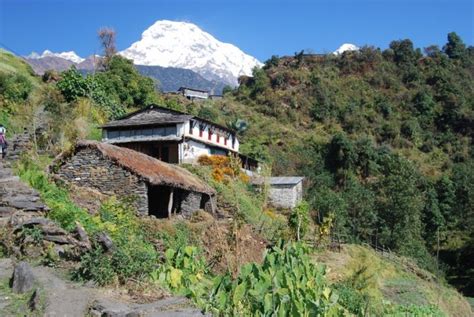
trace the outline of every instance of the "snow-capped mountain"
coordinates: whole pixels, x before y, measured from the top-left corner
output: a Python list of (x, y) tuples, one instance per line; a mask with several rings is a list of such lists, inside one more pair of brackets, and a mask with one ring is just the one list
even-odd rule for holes
[(79, 56), (73, 51), (64, 52), (58, 53), (54, 53), (49, 50), (45, 50), (41, 55), (35, 52), (32, 52), (29, 56), (28, 54), (27, 58), (32, 59), (40, 59), (46, 57), (59, 57), (70, 61), (76, 63), (80, 63), (84, 61), (85, 59)]
[(360, 49), (356, 45), (348, 43), (344, 43), (346, 44), (342, 44), (338, 49), (333, 52), (333, 54), (338, 55), (339, 55), (346, 51), (357, 51)]
[(232, 44), (221, 42), (192, 23), (161, 20), (155, 23), (142, 33), (140, 41), (135, 42), (128, 48), (119, 53), (125, 57), (133, 60), (134, 64), (141, 65), (184, 68), (192, 70), (200, 74), (206, 79), (223, 81), (236, 86), (238, 77), (242, 75), (251, 75), (253, 67), (263, 65), (255, 58), (246, 54)]

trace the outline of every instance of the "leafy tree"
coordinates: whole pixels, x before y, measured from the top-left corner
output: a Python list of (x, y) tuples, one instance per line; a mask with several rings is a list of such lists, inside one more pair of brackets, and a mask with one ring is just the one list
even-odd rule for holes
[(309, 225), (310, 218), (309, 217), (309, 205), (306, 201), (302, 201), (294, 208), (289, 218), (289, 223), (291, 227), (295, 233), (296, 240), (299, 241), (304, 238), (304, 237), (307, 232)]
[(198, 113), (198, 117), (211, 121), (216, 121), (218, 116), (219, 115), (217, 110), (211, 106), (205, 106), (201, 108)]
[(2, 99), (8, 102), (20, 102), (25, 101), (33, 90), (33, 86), (30, 80), (26, 77), (20, 74), (7, 74), (0, 71), (0, 100)]
[(413, 64), (417, 58), (417, 54), (414, 48), (412, 41), (408, 39), (403, 39), (405, 40), (393, 41), (389, 44), (390, 49), (392, 49), (394, 62), (398, 64), (406, 64), (408, 63)]
[(326, 163), (329, 168), (334, 171), (337, 178), (340, 184), (343, 184), (347, 177), (350, 172), (355, 165), (358, 158), (356, 150), (351, 140), (347, 138), (345, 134), (338, 133), (333, 137), (331, 141), (328, 145), (328, 152), (327, 156)]
[(279, 61), (279, 57), (276, 55), (272, 55), (271, 58), (266, 61), (265, 62), (263, 68), (266, 70), (271, 68), (274, 67), (278, 66)]
[(444, 217), (440, 210), (439, 206), (438, 195), (433, 185), (429, 184), (426, 190), (424, 206), (422, 219), (424, 224), (424, 236), (425, 240), (429, 242), (428, 245), (434, 245), (434, 243), (437, 239), (438, 232), (446, 230), (446, 222)]
[(381, 243), (405, 255), (411, 256), (420, 259), (426, 255), (426, 249), (423, 244), (421, 219), (423, 208), (423, 196), (418, 187), (420, 177), (414, 166), (400, 156), (391, 154), (393, 155), (385, 155), (381, 163), (382, 165), (384, 177), (374, 184), (374, 188), (377, 193), (377, 201), (379, 220), (380, 239)]
[(134, 66), (131, 60), (126, 59), (120, 56), (116, 55), (111, 58), (106, 71), (96, 73), (95, 78), (101, 86), (106, 94), (117, 104), (118, 104), (125, 109), (136, 107), (143, 107), (148, 105), (157, 101), (157, 97), (152, 79), (141, 75)]
[(377, 222), (378, 218), (377, 211), (375, 207), (375, 195), (372, 190), (355, 181), (352, 181), (347, 185), (345, 190), (342, 194), (347, 206), (347, 213), (348, 219), (344, 222), (347, 224), (348, 230), (352, 238), (358, 241), (371, 241), (376, 231)]
[(255, 67), (252, 72), (253, 74), (253, 84), (251, 88), (252, 88), (252, 95), (255, 96), (258, 94), (262, 93), (269, 87), (270, 81), (265, 71), (261, 68)]
[(223, 88), (222, 94), (224, 95), (224, 96), (232, 93), (234, 89), (233, 88), (233, 87), (229, 85), (225, 85)]
[(91, 94), (89, 83), (86, 78), (81, 75), (74, 65), (68, 70), (64, 71), (61, 75), (61, 79), (57, 83), (57, 87), (61, 92), (66, 100), (66, 101), (70, 102), (74, 101), (78, 98), (87, 96)]
[(448, 40), (447, 44), (443, 47), (443, 50), (450, 58), (455, 59), (459, 59), (463, 58), (466, 54), (466, 47), (460, 36), (455, 33), (456, 32), (452, 32), (447, 35)]

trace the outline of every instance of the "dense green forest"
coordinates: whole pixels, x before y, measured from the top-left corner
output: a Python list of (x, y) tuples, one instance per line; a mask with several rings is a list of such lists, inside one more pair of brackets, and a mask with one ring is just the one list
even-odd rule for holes
[(309, 182), (307, 196), (318, 222), (327, 217), (335, 218), (335, 234), (346, 240), (382, 245), (402, 254), (415, 258), (421, 265), (434, 271), (438, 265), (435, 256), (439, 248), (441, 265), (450, 278), (467, 294), (474, 295), (474, 174), (473, 147), (474, 115), (474, 48), (466, 46), (456, 33), (450, 33), (443, 49), (433, 46), (420, 50), (409, 40), (392, 41), (386, 51), (367, 46), (355, 52), (346, 52), (339, 56), (331, 55), (317, 56), (298, 53), (291, 57), (271, 57), (262, 69), (255, 69), (253, 78), (242, 78), (240, 87), (227, 93), (227, 98), (219, 105), (221, 113), (232, 120), (243, 119), (249, 124), (242, 136), (246, 153), (271, 163), (275, 175), (305, 175)]
[[(235, 217), (236, 226), (250, 225), (274, 247), (263, 264), (247, 265), (238, 275), (209, 276), (206, 265), (189, 246), (202, 243), (191, 237), (181, 225), (171, 230), (174, 234), (156, 236), (153, 230), (137, 230), (148, 224), (129, 216), (124, 205), (106, 204), (95, 218), (75, 207), (64, 192), (47, 181), (40, 168), (32, 162), (24, 162), (19, 168), (22, 177), (36, 187), (53, 207), (52, 217), (66, 228), (78, 220), (92, 232), (113, 228), (124, 228), (124, 234), (114, 229), (112, 237), (118, 241), (121, 257), (106, 258), (97, 248), (84, 257), (76, 276), (105, 283), (148, 274), (173, 290), (186, 293), (209, 311), (232, 314), (271, 311), (284, 299), (272, 298), (264, 303), (255, 299), (251, 293), (269, 286), (263, 282), (269, 271), (277, 270), (280, 275), (289, 270), (303, 279), (316, 279), (321, 287), (310, 292), (304, 284), (295, 285), (294, 312), (304, 305), (316, 312), (338, 315), (347, 310), (360, 316), (369, 311), (367, 298), (351, 284), (326, 285), (324, 269), (311, 264), (307, 248), (296, 244), (281, 245), (278, 240), (295, 240), (292, 223), (302, 220), (315, 230), (305, 229), (307, 239), (321, 228), (330, 227), (331, 238), (350, 243), (364, 243), (385, 248), (415, 260), (422, 268), (443, 276), (467, 296), (474, 296), (474, 167), (473, 154), (474, 100), (474, 48), (466, 46), (456, 33), (450, 33), (445, 47), (415, 48), (410, 39), (393, 41), (386, 50), (369, 47), (339, 55), (317, 55), (301, 52), (285, 57), (272, 56), (261, 69), (255, 69), (252, 77), (241, 77), (239, 88), (226, 88), (223, 100), (192, 103), (177, 96), (166, 96), (154, 91), (154, 81), (140, 75), (131, 62), (119, 56), (111, 56), (97, 73), (83, 76), (73, 68), (62, 73), (48, 72), (41, 78), (35, 77), (30, 67), (7, 52), (0, 53), (0, 117), (10, 135), (26, 128), (35, 133), (35, 146), (52, 156), (71, 147), (78, 138), (100, 139), (100, 131), (97, 127), (106, 121), (152, 103), (192, 113), (236, 129), (240, 135), (242, 152), (258, 159), (271, 169), (273, 175), (306, 175), (306, 203), (285, 218), (266, 208), (264, 201), (239, 179), (223, 185), (213, 181), (208, 170), (192, 170), (216, 188), (222, 201), (243, 217)], [(164, 239), (171, 250), (166, 256), (164, 265), (155, 271), (153, 263), (159, 258), (150, 241)], [(172, 278), (178, 268), (186, 285), (177, 284)], [(201, 283), (189, 283), (188, 277), (195, 280), (197, 275), (206, 276)], [(381, 304), (371, 312), (386, 312), (391, 309)], [(314, 307), (308, 304), (316, 298), (323, 298), (320, 306)], [(137, 235), (130, 242), (124, 236), (128, 234)], [(438, 314), (427, 307), (425, 315)], [(409, 313), (411, 308), (403, 307), (399, 312)], [(301, 263), (295, 265), (294, 258), (304, 258)], [(211, 292), (215, 297), (204, 299)], [(242, 307), (244, 299), (248, 306)]]

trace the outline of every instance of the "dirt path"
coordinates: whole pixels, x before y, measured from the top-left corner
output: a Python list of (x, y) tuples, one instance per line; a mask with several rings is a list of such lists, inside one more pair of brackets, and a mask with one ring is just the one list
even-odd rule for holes
[[(127, 303), (117, 298), (112, 289), (90, 287), (70, 281), (66, 278), (61, 276), (61, 272), (53, 268), (41, 266), (32, 266), (33, 274), (45, 299), (45, 306), (44, 317), (81, 317), (89, 315), (123, 317), (143, 316), (144, 317), (183, 317), (204, 316), (199, 310), (191, 306), (187, 299), (180, 297), (169, 297), (146, 304)], [(10, 277), (13, 271), (13, 260), (4, 258), (0, 260), (0, 279), (4, 280)], [(0, 296), (0, 315), (3, 316), (1, 309), (10, 303), (8, 297)]]

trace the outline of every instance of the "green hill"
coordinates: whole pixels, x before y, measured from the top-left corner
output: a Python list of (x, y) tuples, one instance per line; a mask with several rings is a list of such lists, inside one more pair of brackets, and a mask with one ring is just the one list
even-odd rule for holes
[[(34, 186), (51, 209), (48, 216), (70, 231), (78, 220), (91, 237), (94, 247), (73, 264), (75, 279), (92, 280), (101, 285), (117, 285), (139, 293), (161, 288), (189, 297), (203, 310), (222, 315), (248, 315), (275, 312), (296, 314), (302, 311), (331, 316), (377, 314), (433, 316), (446, 315), (461, 316), (468, 311), (466, 301), (455, 291), (445, 285), (443, 275), (466, 295), (472, 295), (473, 267), (472, 258), (474, 218), (474, 171), (472, 141), (474, 87), (473, 48), (467, 48), (456, 35), (451, 34), (444, 50), (431, 47), (423, 55), (409, 40), (395, 41), (384, 51), (368, 47), (339, 55), (316, 56), (299, 53), (289, 57), (272, 57), (262, 69), (255, 69), (253, 78), (241, 78), (240, 88), (226, 91), (223, 100), (192, 103), (179, 97), (165, 97), (153, 91), (153, 82), (139, 75), (130, 62), (118, 56), (112, 57), (104, 71), (85, 77), (73, 69), (60, 74), (49, 73), (40, 80), (32, 76), (30, 68), (10, 54), (2, 51), (0, 78), (0, 108), (3, 118), (10, 118), (11, 130), (27, 127), (35, 134), (38, 148), (43, 154), (32, 153), (16, 167), (23, 180)], [(101, 122), (145, 105), (151, 102), (186, 111), (239, 130), (242, 152), (260, 159), (271, 167), (274, 175), (305, 175), (308, 182), (305, 198), (308, 202), (291, 212), (280, 212), (266, 205), (264, 196), (254, 191), (243, 179), (231, 173), (218, 182), (209, 167), (187, 167), (216, 189), (221, 208), (228, 212), (229, 220), (220, 221), (198, 213), (189, 221), (164, 221), (138, 218), (128, 204), (111, 199), (90, 210), (77, 206), (79, 193), (52, 183), (43, 171), (52, 158), (80, 138), (100, 137), (96, 128)], [(111, 254), (104, 254), (94, 237), (99, 232), (107, 233), (118, 248)], [(363, 243), (382, 246), (403, 262), (388, 260), (368, 248), (357, 246)], [(49, 249), (39, 251), (42, 263), (61, 264), (62, 260)], [(334, 240), (347, 242), (339, 254), (331, 254), (328, 248)], [(305, 229), (301, 235), (308, 244), (294, 241), (296, 227)], [(41, 239), (35, 230), (22, 233)], [(260, 262), (264, 246), (268, 246), (265, 258)], [(327, 271), (320, 263), (325, 263), (332, 271)]]
[(424, 53), (409, 40), (393, 41), (386, 50), (367, 47), (340, 55), (312, 55), (301, 52), (289, 57), (271, 57), (262, 69), (256, 69), (252, 77), (241, 78), (240, 88), (227, 92), (223, 101), (187, 105), (186, 110), (233, 127), (244, 122), (241, 137), (243, 152), (271, 164), (274, 175), (305, 175), (308, 181), (307, 198), (319, 222), (328, 217), (334, 220), (334, 233), (351, 242), (365, 242), (382, 245), (403, 255), (415, 258), (421, 266), (433, 271), (437, 264), (433, 255), (439, 250), (441, 261), (449, 279), (468, 295), (474, 295), (473, 279), (474, 263), (471, 257), (474, 239), (474, 163), (473, 159), (474, 95), (474, 48), (466, 46), (455, 33), (450, 33), (443, 49), (433, 46), (424, 49)]

